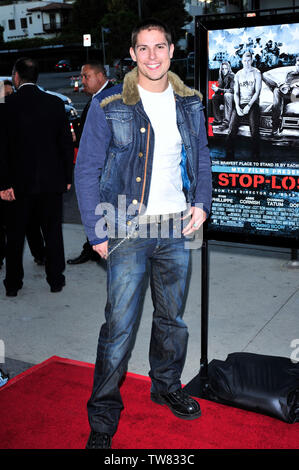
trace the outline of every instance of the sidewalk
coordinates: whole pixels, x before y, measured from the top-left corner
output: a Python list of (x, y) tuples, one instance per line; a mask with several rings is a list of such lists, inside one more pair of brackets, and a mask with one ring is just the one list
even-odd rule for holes
[[(209, 359), (225, 359), (230, 352), (243, 351), (289, 357), (299, 343), (299, 269), (289, 267), (290, 250), (264, 247), (229, 244), (210, 241), (209, 246), (210, 257), (209, 350)], [(94, 364), (99, 329), (103, 321), (106, 296), (105, 269), (94, 262), (66, 267), (66, 286), (61, 293), (51, 293), (44, 275), (44, 268), (35, 264), (26, 245), (24, 256), (24, 287), (15, 298), (6, 297), (3, 283), (5, 269), (0, 270), (0, 340), (4, 341), (6, 362), (0, 366), (12, 376), (31, 365), (41, 362), (54, 355)], [(201, 255), (200, 251), (192, 250), (192, 275), (184, 319), (189, 327), (189, 348), (182, 381), (187, 384), (198, 372), (200, 360)], [(148, 355), (152, 310), (151, 296), (148, 288), (135, 346), (129, 365), (129, 372), (146, 375), (149, 369)], [(80, 253), (85, 237), (82, 224), (67, 224), (63, 225), (66, 258), (75, 257)], [(297, 339), (297, 345), (290, 343)]]

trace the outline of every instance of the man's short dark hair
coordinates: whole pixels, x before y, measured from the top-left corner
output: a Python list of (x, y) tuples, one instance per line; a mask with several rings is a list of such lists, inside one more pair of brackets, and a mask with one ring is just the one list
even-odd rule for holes
[(138, 34), (142, 31), (147, 30), (156, 29), (164, 33), (167, 40), (169, 47), (172, 43), (172, 39), (170, 30), (166, 24), (159, 20), (154, 18), (150, 18), (144, 20), (137, 25), (135, 27), (132, 32), (131, 37), (131, 45), (134, 50), (135, 48)]
[(29, 82), (36, 83), (38, 78), (38, 66), (36, 61), (30, 58), (26, 57), (22, 57), (17, 60), (14, 65), (13, 69), (13, 73), (18, 72), (20, 78), (22, 82)]
[(88, 66), (95, 70), (97, 72), (101, 72), (106, 78), (106, 70), (103, 64), (100, 62), (93, 60), (87, 62), (82, 66)]
[(5, 79), (3, 83), (5, 87), (5, 85), (8, 85), (12, 87), (13, 87), (13, 84), (11, 80), (6, 79), (6, 81)]
[(247, 50), (248, 51), (245, 51), (242, 57), (242, 58), (245, 57), (250, 57), (252, 60), (253, 56), (254, 55), (250, 52), (252, 51)]

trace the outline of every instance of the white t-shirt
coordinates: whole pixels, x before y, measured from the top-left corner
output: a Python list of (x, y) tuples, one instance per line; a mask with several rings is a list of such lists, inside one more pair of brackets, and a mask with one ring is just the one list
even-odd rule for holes
[(168, 87), (163, 93), (149, 92), (138, 85), (140, 96), (146, 113), (149, 118), (154, 131), (155, 143), (150, 191), (146, 211), (146, 215), (156, 215), (174, 213), (186, 210), (186, 200), (182, 188), (182, 179), (180, 166), (182, 141), (181, 136), (177, 127), (175, 98), (170, 83)]
[(240, 99), (240, 104), (248, 104), (255, 93), (257, 76), (260, 72), (256, 68), (252, 67), (249, 71), (242, 69), (236, 73), (235, 80), (239, 81)]

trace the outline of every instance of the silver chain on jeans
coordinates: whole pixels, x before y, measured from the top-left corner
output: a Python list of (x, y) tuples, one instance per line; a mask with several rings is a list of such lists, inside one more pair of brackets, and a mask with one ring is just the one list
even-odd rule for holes
[(112, 253), (127, 240), (133, 237), (134, 232), (132, 229), (131, 232), (127, 234), (128, 235), (124, 238), (119, 241), (121, 242), (119, 242), (110, 250), (108, 252), (107, 258), (109, 257), (111, 253)]
[(141, 216), (139, 216), (138, 223), (136, 223), (135, 228), (131, 227), (130, 234), (129, 232), (125, 238), (124, 238), (118, 243), (110, 250), (108, 252), (107, 258), (109, 257), (111, 253), (112, 253), (127, 240), (134, 237), (135, 230), (138, 226), (139, 223), (151, 223), (155, 222), (158, 217), (160, 222), (162, 220), (161, 219), (165, 221), (170, 220), (168, 219), (173, 218), (173, 220), (181, 220), (181, 213), (178, 214), (170, 214), (155, 216), (144, 216), (145, 218)]
[(128, 239), (130, 238), (129, 234), (128, 236), (124, 238), (110, 250), (108, 252), (107, 258), (123, 243)]

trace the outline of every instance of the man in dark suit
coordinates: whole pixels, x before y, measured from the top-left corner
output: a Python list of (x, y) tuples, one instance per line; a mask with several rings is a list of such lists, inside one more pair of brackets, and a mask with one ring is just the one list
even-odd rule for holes
[[(105, 69), (101, 63), (91, 61), (82, 66), (81, 71), (82, 83), (84, 88), (84, 92), (91, 97), (90, 98), (82, 112), (80, 119), (80, 124), (79, 129), (76, 134), (76, 146), (79, 147), (79, 143), (87, 115), (92, 99), (96, 99), (101, 100), (104, 91), (112, 87), (112, 83), (108, 80)], [(72, 265), (85, 263), (90, 260), (99, 262), (102, 262), (101, 258), (92, 248), (87, 239), (82, 248), (80, 255), (72, 259), (67, 260), (67, 263)]]
[[(37, 265), (44, 265), (45, 251), (44, 241), (39, 222), (39, 214), (34, 214), (26, 230), (26, 237), (32, 255)], [(11, 203), (4, 201), (0, 198), (0, 269), (2, 268), (5, 257), (6, 249), (6, 240), (5, 215), (5, 207)], [(5, 102), (6, 98), (14, 92), (12, 80), (4, 80), (3, 85), (0, 84), (0, 103)], [(5, 120), (4, 112), (6, 108), (0, 108), (1, 114), (0, 113), (1, 126), (4, 126)]]
[(62, 193), (70, 188), (72, 180), (73, 152), (73, 144), (69, 125), (62, 100), (39, 89), (36, 85), (38, 74), (37, 64), (30, 58), (20, 58), (15, 64), (13, 70), (13, 81), (17, 92), (10, 96), (4, 106), (6, 119), (2, 137), (5, 142), (5, 151), (0, 154), (0, 197), (10, 203), (6, 218), (7, 236), (6, 259), (6, 277), (4, 281), (7, 296), (15, 296), (22, 287), (24, 274), (22, 256), (26, 229), (34, 213), (38, 213), (45, 242), (45, 264), (46, 278), (52, 292), (60, 292), (65, 284), (65, 278), (63, 274), (65, 263), (62, 229)]
[[(5, 210), (5, 202), (0, 199), (0, 270), (2, 267), (5, 256), (6, 246), (6, 232), (4, 216)], [(8, 80), (4, 80), (3, 82), (0, 82), (0, 105), (4, 104), (8, 96), (13, 93), (13, 86), (12, 82)], [(2, 129), (5, 123), (5, 116), (4, 112), (5, 112), (4, 106), (0, 106), (0, 129)], [(0, 145), (0, 154), (6, 150), (2, 147), (4, 143), (2, 138), (1, 140)]]

